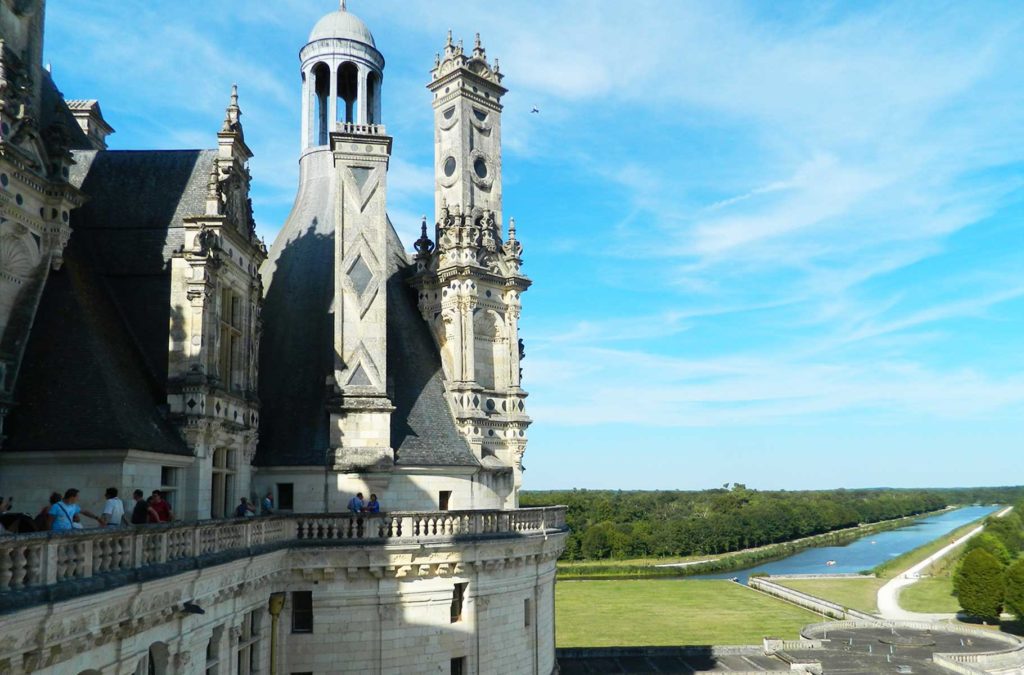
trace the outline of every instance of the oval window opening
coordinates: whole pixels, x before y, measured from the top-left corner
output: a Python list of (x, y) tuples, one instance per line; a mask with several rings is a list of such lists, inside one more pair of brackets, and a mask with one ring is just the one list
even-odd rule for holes
[(482, 158), (477, 158), (474, 164), (474, 170), (478, 177), (482, 179), (487, 177), (488, 171), (486, 161)]
[(443, 169), (446, 176), (451, 177), (454, 173), (456, 169), (456, 160), (452, 157), (448, 157), (445, 161)]

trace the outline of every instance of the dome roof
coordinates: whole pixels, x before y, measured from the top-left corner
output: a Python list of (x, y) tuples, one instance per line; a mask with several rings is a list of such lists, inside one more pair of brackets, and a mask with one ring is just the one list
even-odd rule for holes
[(309, 38), (309, 42), (324, 39), (334, 38), (347, 39), (367, 44), (375, 48), (375, 43), (372, 34), (366, 24), (360, 19), (343, 8), (327, 14), (318, 21), (311, 32)]

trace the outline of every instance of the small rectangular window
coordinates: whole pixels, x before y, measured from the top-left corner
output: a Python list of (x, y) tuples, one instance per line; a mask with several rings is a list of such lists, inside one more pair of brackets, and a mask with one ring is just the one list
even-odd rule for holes
[(457, 658), (452, 658), (450, 662), (450, 671), (451, 675), (464, 675), (466, 672), (466, 657), (459, 657)]
[(454, 585), (451, 606), (451, 623), (456, 623), (462, 621), (462, 615), (465, 593), (468, 583), (458, 583)]
[(294, 508), (293, 496), (294, 490), (293, 483), (277, 483), (277, 495), (278, 499), (277, 504), (277, 508), (281, 510), (293, 510)]
[(449, 511), (449, 504), (452, 491), (439, 491), (439, 511)]
[(312, 591), (296, 591), (291, 593), (292, 599), (292, 633), (308, 633), (313, 632), (313, 616)]
[(524, 627), (529, 627), (532, 622), (532, 614), (531, 599), (527, 598), (528, 599), (524, 599)]

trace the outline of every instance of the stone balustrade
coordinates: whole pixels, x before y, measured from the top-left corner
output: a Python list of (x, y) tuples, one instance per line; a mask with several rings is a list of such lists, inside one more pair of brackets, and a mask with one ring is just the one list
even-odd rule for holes
[(336, 131), (343, 134), (383, 136), (387, 134), (384, 125), (376, 124), (360, 124), (349, 122), (337, 122)]
[(296, 548), (316, 542), (320, 545), (388, 545), (442, 543), (455, 539), (543, 535), (565, 529), (565, 506), (508, 510), (426, 512), (399, 512), (376, 514), (302, 514), (116, 528), (96, 528), (63, 533), (48, 532), (0, 537), (0, 611), (11, 607), (4, 597), (53, 586), (66, 582), (119, 576), (128, 580), (164, 576), (195, 567), (200, 560), (224, 561), (283, 548)]

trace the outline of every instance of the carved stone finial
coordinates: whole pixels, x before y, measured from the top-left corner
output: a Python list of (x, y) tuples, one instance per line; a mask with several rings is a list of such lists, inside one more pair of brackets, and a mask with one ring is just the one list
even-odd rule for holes
[(482, 45), (480, 33), (476, 33), (475, 37), (473, 54), (474, 58), (485, 59), (485, 50)]
[(422, 259), (428, 257), (433, 250), (435, 246), (428, 236), (427, 233), (427, 224), (426, 215), (422, 216), (421, 229), (421, 237), (415, 242), (414, 247), (417, 252), (417, 258)]
[(453, 33), (451, 29), (449, 29), (447, 33), (447, 36), (446, 47), (448, 47), (452, 46), (453, 42)]
[(242, 113), (238, 104), (238, 89), (237, 84), (233, 84), (229, 104), (225, 111), (225, 117), (221, 132), (235, 132), (242, 133), (240, 118)]
[(347, 11), (347, 4), (346, 0), (340, 0), (340, 11), (345, 12)]
[(515, 217), (511, 217), (509, 223), (508, 239), (513, 242), (516, 238), (516, 230)]

